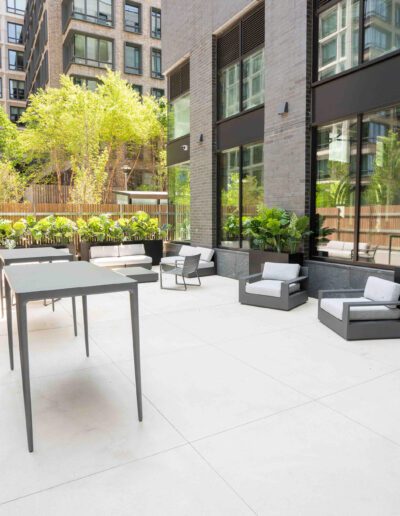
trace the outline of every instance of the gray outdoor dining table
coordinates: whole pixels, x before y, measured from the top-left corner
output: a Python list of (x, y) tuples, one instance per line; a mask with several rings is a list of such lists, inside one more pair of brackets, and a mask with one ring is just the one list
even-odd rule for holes
[(67, 261), (73, 261), (75, 256), (65, 250), (67, 249), (59, 249), (52, 247), (38, 247), (36, 248), (1, 249), (0, 250), (0, 285), (1, 307), (1, 316), (4, 317), (4, 297), (3, 286), (4, 280), (3, 267), (14, 264), (21, 264), (31, 262), (37, 262), (39, 263), (44, 262)]
[(31, 453), (33, 449), (32, 409), (31, 403), (28, 338), (27, 304), (31, 301), (54, 298), (72, 298), (75, 336), (77, 334), (75, 297), (82, 296), (86, 353), (89, 357), (89, 346), (87, 304), (87, 295), (121, 292), (125, 291), (129, 292), (132, 333), (137, 405), (139, 421), (142, 421), (142, 407), (139, 322), (138, 301), (138, 283), (131, 279), (104, 268), (99, 267), (84, 261), (78, 262), (71, 262), (24, 265), (20, 267), (8, 266), (4, 268), (8, 338), (10, 358), (12, 364), (13, 346), (12, 315), (12, 291), (15, 295), (22, 380), (28, 447)]

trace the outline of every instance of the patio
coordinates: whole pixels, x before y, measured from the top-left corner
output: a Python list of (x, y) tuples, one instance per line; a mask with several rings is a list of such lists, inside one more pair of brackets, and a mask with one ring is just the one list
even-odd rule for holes
[(202, 280), (203, 287), (182, 292), (160, 291), (158, 284), (139, 285), (144, 406), (144, 423), (137, 420), (129, 313), (127, 294), (110, 294), (88, 297), (91, 357), (86, 359), (81, 311), (79, 306), (79, 336), (74, 338), (70, 299), (57, 302), (55, 313), (38, 301), (29, 306), (30, 353), (35, 453), (27, 453), (19, 357), (15, 346), (16, 371), (9, 370), (5, 319), (0, 323), (0, 515), (173, 515), (345, 515), (397, 515), (400, 504), (400, 407), (400, 348), (398, 340), (346, 342), (318, 322), (316, 299), (288, 313), (238, 304), (238, 282), (213, 275)]

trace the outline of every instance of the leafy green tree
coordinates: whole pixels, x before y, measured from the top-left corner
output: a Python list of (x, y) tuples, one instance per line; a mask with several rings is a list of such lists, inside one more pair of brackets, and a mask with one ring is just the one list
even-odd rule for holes
[(23, 197), (26, 186), (26, 181), (24, 176), (16, 170), (12, 163), (9, 161), (2, 160), (0, 163), (0, 202), (4, 203), (11, 202), (20, 202)]

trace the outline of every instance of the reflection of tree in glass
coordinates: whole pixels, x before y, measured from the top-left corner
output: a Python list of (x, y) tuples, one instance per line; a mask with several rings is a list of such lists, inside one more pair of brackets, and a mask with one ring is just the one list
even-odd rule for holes
[(323, 182), (318, 182), (316, 188), (316, 204), (317, 208), (343, 206), (352, 206), (352, 198), (353, 188), (350, 176), (350, 164), (337, 161), (329, 161), (328, 166), (329, 179)]
[(378, 136), (376, 155), (373, 174), (366, 193), (366, 199), (369, 204), (390, 205), (400, 203), (400, 145), (399, 134), (391, 129), (386, 136)]

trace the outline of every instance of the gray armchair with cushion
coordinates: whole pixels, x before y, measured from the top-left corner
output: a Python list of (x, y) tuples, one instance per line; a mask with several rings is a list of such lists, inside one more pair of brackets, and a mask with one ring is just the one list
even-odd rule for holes
[[(160, 288), (172, 290), (164, 286), (163, 279), (163, 275), (171, 275), (175, 276), (175, 284), (178, 286), (183, 286), (183, 290), (187, 291), (187, 286), (201, 286), (201, 281), (199, 275), (199, 264), (201, 255), (200, 254), (196, 255), (187, 256), (182, 259), (176, 259), (175, 263), (175, 267), (171, 268), (170, 264), (160, 264)], [(192, 283), (188, 284), (184, 278), (192, 278), (197, 276), (198, 284), (196, 285)], [(182, 280), (181, 284), (178, 280), (179, 276)]]
[(364, 290), (341, 290), (319, 291), (318, 320), (347, 340), (354, 340), (396, 338), (400, 338), (400, 284), (375, 277), (369, 277)]
[(272, 263), (266, 262), (261, 273), (241, 278), (239, 281), (239, 302), (244, 304), (288, 311), (304, 303), (308, 300), (307, 286), (308, 280), (308, 269), (297, 264)]

